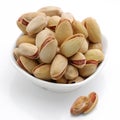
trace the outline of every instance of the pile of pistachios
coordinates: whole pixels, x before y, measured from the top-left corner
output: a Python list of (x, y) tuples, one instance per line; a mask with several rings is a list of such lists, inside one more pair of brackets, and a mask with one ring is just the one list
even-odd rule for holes
[(18, 18), (17, 23), (18, 26), (22, 33), (17, 40), (15, 49), (14, 49), (13, 53), (17, 62), (19, 66), (27, 72), (35, 77), (40, 79), (41, 80), (58, 83), (68, 84), (80, 82), (84, 80), (88, 77), (94, 73), (100, 64), (104, 59), (104, 54), (102, 50), (102, 37), (101, 33), (100, 28), (95, 19), (91, 17), (86, 18), (82, 21), (76, 20), (72, 14), (68, 12), (63, 12), (60, 7), (52, 6), (47, 6), (41, 8), (35, 12), (31, 12), (23, 14)]

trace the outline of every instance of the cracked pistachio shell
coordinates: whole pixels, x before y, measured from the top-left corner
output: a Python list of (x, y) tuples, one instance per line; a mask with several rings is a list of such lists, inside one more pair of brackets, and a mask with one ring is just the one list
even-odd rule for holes
[(64, 74), (66, 70), (68, 63), (68, 62), (67, 58), (66, 58), (60, 54), (57, 54), (53, 60), (51, 64), (50, 74), (52, 78), (52, 79), (57, 80), (61, 78), (62, 78), (62, 77)]
[(67, 12), (65, 13), (63, 12), (61, 16), (61, 19), (66, 19), (70, 21), (72, 23), (74, 19), (73, 15), (71, 13)]
[(89, 45), (89, 49), (100, 49), (102, 52), (102, 43), (90, 43)]
[(84, 35), (86, 39), (88, 37), (88, 33), (87, 30), (83, 24), (79, 21), (74, 20), (72, 23), (73, 29), (75, 34), (80, 33)]
[(32, 70), (38, 65), (36, 61), (23, 56), (20, 56), (17, 60), (18, 65), (23, 69), (27, 71), (28, 73), (32, 74)]
[(37, 66), (36, 66), (33, 71), (33, 75), (38, 78), (44, 80), (50, 80), (51, 79), (50, 72), (50, 66), (52, 65), (48, 64), (41, 64)]
[(84, 79), (80, 76), (77, 77), (77, 78), (73, 80), (69, 80), (68, 83), (69, 84), (77, 83), (83, 81)]
[(90, 64), (87, 63), (83, 68), (79, 69), (79, 72), (80, 76), (84, 77), (88, 77), (93, 74), (96, 70), (97, 68), (97, 64), (89, 63)]
[(77, 98), (73, 104), (70, 110), (71, 114), (74, 115), (78, 115), (84, 112), (87, 108), (89, 104), (88, 99), (89, 98), (85, 96), (81, 96)]
[(60, 45), (64, 42), (62, 41), (65, 41), (65, 39), (71, 36), (72, 34), (73, 36), (73, 31), (70, 21), (66, 19), (62, 20), (61, 20), (56, 27), (55, 32), (55, 36), (57, 40), (59, 45)]
[(37, 12), (39, 12), (37, 13), (42, 12), (44, 13), (48, 16), (61, 16), (62, 11), (61, 8), (54, 6), (48, 6), (40, 8)]
[(20, 28), (22, 32), (26, 34), (27, 32), (26, 31), (26, 27), (32, 19), (38, 15), (38, 13), (36, 12), (29, 12), (31, 13), (26, 13), (22, 15), (18, 18), (17, 23), (18, 27)]
[(42, 45), (46, 40), (47, 39), (50, 37), (54, 37), (54, 32), (52, 32), (49, 28), (48, 30), (47, 28), (43, 30), (36, 35), (35, 45), (40, 49)]
[(79, 73), (77, 68), (71, 65), (68, 65), (65, 73), (64, 76), (67, 80), (72, 80), (78, 77)]
[(46, 27), (48, 22), (47, 17), (46, 15), (42, 14), (41, 14), (37, 16), (30, 21), (26, 28), (26, 30), (29, 35), (33, 35), (41, 31)]
[(86, 63), (86, 59), (84, 55), (85, 54), (80, 53), (82, 52), (77, 52), (75, 55), (70, 58), (70, 60), (71, 64), (78, 68), (83, 68), (84, 67)]
[(89, 17), (84, 20), (84, 24), (88, 32), (88, 35), (90, 42), (95, 43), (101, 42), (102, 37), (100, 28), (98, 24), (95, 19), (94, 19), (90, 17)]
[(28, 35), (22, 35), (17, 39), (16, 46), (19, 46), (19, 44), (24, 43), (28, 43), (35, 44), (35, 38), (32, 37)]
[(104, 59), (104, 54), (101, 50), (97, 49), (92, 49), (88, 50), (85, 54), (85, 56), (87, 61), (92, 60), (98, 61), (99, 63), (103, 61)]
[(20, 54), (29, 58), (34, 59), (38, 57), (38, 49), (35, 45), (28, 43), (21, 43), (18, 47), (19, 52)]
[(51, 63), (57, 52), (57, 48), (58, 44), (56, 39), (53, 37), (49, 37), (49, 39), (48, 37), (42, 45), (40, 49), (39, 56), (40, 60), (45, 63)]
[(60, 50), (63, 55), (67, 57), (70, 57), (77, 53), (85, 40), (85, 38), (81, 35), (83, 34), (77, 34), (73, 35), (68, 38), (64, 41), (60, 47)]

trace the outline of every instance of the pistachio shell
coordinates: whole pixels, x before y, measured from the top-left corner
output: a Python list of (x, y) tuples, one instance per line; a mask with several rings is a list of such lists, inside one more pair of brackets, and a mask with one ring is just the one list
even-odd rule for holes
[(104, 55), (102, 51), (98, 49), (92, 49), (88, 50), (85, 54), (85, 56), (87, 61), (91, 60), (95, 60), (99, 62), (99, 63), (103, 61), (104, 59)]
[(13, 53), (14, 56), (16, 60), (20, 57), (19, 49), (18, 48), (14, 48)]
[(44, 80), (50, 80), (51, 79), (50, 72), (50, 66), (52, 65), (48, 64), (43, 64), (36, 66), (33, 71), (33, 75), (38, 78)]
[(86, 63), (86, 59), (84, 55), (80, 52), (77, 52), (75, 55), (70, 58), (70, 60), (71, 64), (78, 68), (83, 68), (84, 67)]
[(73, 31), (70, 21), (66, 19), (62, 20), (61, 20), (57, 26), (55, 32), (55, 36), (57, 40), (59, 45), (61, 45), (65, 39), (71, 36), (72, 34), (73, 36)]
[(47, 6), (45, 7), (40, 8), (37, 12), (39, 12), (37, 13), (42, 12), (44, 13), (48, 16), (56, 16), (54, 15), (59, 16), (61, 16), (62, 11), (59, 7), (53, 6)]
[(35, 45), (28, 43), (21, 43), (18, 47), (19, 52), (20, 54), (29, 58), (34, 59), (38, 57), (38, 49)]
[(77, 53), (79, 50), (82, 44), (85, 39), (81, 34), (77, 34), (73, 35), (68, 38), (64, 41), (60, 47), (61, 52), (64, 56), (69, 57), (70, 57)]
[(84, 34), (85, 38), (89, 37), (88, 36), (88, 34), (87, 30), (83, 24), (79, 21), (74, 20), (72, 24), (73, 28), (75, 34), (79, 33)]
[(47, 18), (44, 14), (40, 14), (42, 15), (39, 15), (32, 19), (29, 23), (26, 28), (27, 33), (30, 35), (36, 34), (37, 33), (44, 29), (47, 25), (47, 21), (48, 23)]
[(17, 62), (21, 68), (25, 70), (31, 74), (32, 74), (32, 70), (38, 65), (36, 61), (23, 56), (20, 56), (17, 60)]
[(102, 43), (90, 43), (89, 45), (89, 49), (100, 49), (102, 52)]
[(17, 39), (16, 46), (19, 46), (19, 44), (24, 43), (28, 43), (35, 44), (35, 38), (32, 37), (28, 35), (22, 35)]
[(55, 82), (57, 83), (62, 84), (67, 84), (67, 80), (63, 77), (59, 79)]
[(88, 32), (88, 36), (90, 41), (94, 43), (102, 42), (101, 41), (102, 38), (100, 37), (102, 37), (100, 28), (95, 19), (94, 19), (90, 17), (89, 17), (84, 20), (84, 24)]
[(57, 54), (52, 62), (50, 72), (50, 76), (51, 74), (52, 79), (57, 80), (61, 78), (62, 78), (62, 77), (64, 74), (66, 70), (68, 64), (68, 60), (63, 56), (61, 54)]
[(71, 65), (68, 65), (65, 73), (64, 76), (67, 80), (72, 80), (78, 77), (79, 73), (78, 74), (78, 69)]
[(69, 84), (77, 83), (83, 81), (84, 79), (80, 76), (77, 77), (77, 78), (73, 80), (69, 80), (68, 83)]
[(93, 63), (89, 64), (91, 63), (87, 64), (83, 67), (84, 68), (79, 69), (79, 72), (80, 76), (85, 77), (87, 77), (91, 75), (96, 71), (97, 67), (97, 65), (95, 64), (91, 64)]

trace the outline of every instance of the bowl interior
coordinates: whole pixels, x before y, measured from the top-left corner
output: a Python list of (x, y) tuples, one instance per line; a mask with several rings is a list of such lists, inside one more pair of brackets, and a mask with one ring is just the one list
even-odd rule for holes
[(28, 73), (24, 70), (19, 67), (14, 57), (13, 53), (14, 47), (15, 49), (15, 43), (13, 46), (11, 50), (11, 57), (10, 55), (11, 61), (14, 66), (18, 71), (19, 72), (21, 72), (25, 77), (29, 78), (32, 82), (41, 87), (45, 89), (57, 92), (67, 92), (72, 91), (88, 83), (100, 72), (104, 65), (106, 61), (107, 54), (108, 44), (107, 40), (103, 34), (102, 39), (103, 49), (104, 55), (105, 57), (103, 61), (98, 67), (94, 74), (93, 74), (89, 77), (87, 78), (83, 81), (78, 83), (70, 84), (61, 84), (49, 82), (42, 80), (41, 80), (37, 78), (36, 78)]

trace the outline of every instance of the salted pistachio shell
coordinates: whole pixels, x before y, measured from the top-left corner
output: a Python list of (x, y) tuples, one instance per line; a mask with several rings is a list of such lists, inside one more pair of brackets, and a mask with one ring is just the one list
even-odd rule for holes
[(31, 13), (26, 13), (22, 15), (18, 18), (17, 23), (18, 27), (20, 28), (22, 32), (26, 34), (27, 32), (26, 31), (26, 27), (32, 19), (38, 15), (38, 13), (36, 12), (29, 12)]
[(53, 60), (51, 64), (50, 74), (52, 78), (52, 79), (57, 80), (61, 78), (62, 78), (62, 77), (64, 74), (66, 70), (68, 63), (68, 62), (67, 58), (66, 58), (60, 54), (57, 54)]
[(16, 46), (19, 46), (19, 44), (24, 43), (28, 43), (35, 44), (35, 38), (32, 37), (28, 35), (21, 35), (17, 40), (16, 42)]
[(33, 75), (38, 78), (44, 80), (50, 80), (51, 79), (50, 72), (50, 66), (52, 65), (48, 64), (41, 64), (37, 66), (33, 69)]
[(16, 60), (20, 57), (19, 49), (18, 48), (14, 48), (13, 53), (14, 56)]
[(70, 58), (70, 63), (76, 67), (79, 68), (83, 68), (84, 67), (86, 63), (86, 59), (84, 55), (85, 54), (80, 53), (82, 52), (77, 52), (75, 55)]
[(68, 38), (64, 41), (60, 47), (60, 50), (63, 55), (67, 57), (70, 57), (77, 53), (85, 40), (85, 39), (82, 34), (76, 34), (74, 35), (73, 35)]
[(53, 33), (50, 29), (46, 28), (40, 32), (36, 35), (35, 45), (40, 49), (42, 45), (46, 40), (47, 39), (50, 37), (54, 37), (54, 31)]
[(29, 23), (26, 28), (27, 33), (30, 35), (32, 35), (37, 33), (44, 29), (47, 25), (48, 22), (47, 19), (46, 15), (42, 14), (40, 15), (39, 15), (32, 19)]
[(99, 63), (103, 61), (104, 59), (104, 54), (101, 50), (97, 49), (92, 49), (88, 50), (85, 54), (85, 56), (87, 61), (91, 60), (95, 60), (99, 62)]
[(95, 63), (86, 63), (86, 64), (83, 68), (79, 69), (79, 72), (80, 76), (84, 77), (88, 77), (94, 73), (96, 71), (97, 67), (97, 63), (93, 64)]
[(68, 84), (72, 84), (82, 82), (84, 79), (80, 76), (79, 75), (76, 79), (70, 80), (69, 79)]
[(88, 97), (84, 96), (81, 96), (77, 98), (73, 104), (70, 110), (71, 114), (74, 115), (78, 115), (84, 112), (87, 108), (89, 103), (88, 102)]
[(85, 111), (84, 112), (85, 114), (90, 112), (94, 109), (98, 102), (98, 96), (95, 92), (91, 92), (88, 96), (88, 99), (89, 105)]
[(89, 49), (100, 49), (102, 52), (102, 43), (90, 43), (89, 45)]
[(65, 73), (64, 76), (67, 80), (72, 80), (78, 77), (79, 73), (78, 74), (78, 69), (75, 67), (71, 65), (68, 65)]
[(37, 13), (42, 12), (44, 13), (48, 16), (61, 16), (62, 11), (61, 8), (54, 6), (48, 6), (40, 8), (37, 12), (39, 12)]
[(74, 19), (73, 15), (71, 13), (67, 12), (63, 12), (61, 16), (61, 19), (67, 19), (68, 20), (72, 23)]
[(72, 26), (75, 34), (79, 33), (84, 34), (85, 38), (89, 37), (88, 36), (88, 33), (86, 28), (85, 27), (80, 21), (75, 20), (72, 22)]
[(17, 60), (18, 65), (23, 69), (30, 73), (31, 75), (32, 73), (32, 71), (38, 64), (36, 61), (23, 56), (20, 56)]
[(53, 29), (51, 30), (55, 30), (55, 29), (59, 22), (61, 18), (62, 17), (56, 16), (51, 16), (53, 17), (49, 17), (48, 23), (47, 27)]
[(65, 41), (65, 39), (71, 36), (72, 34), (73, 36), (73, 31), (72, 26), (69, 20), (65, 19), (63, 20), (61, 20), (56, 27), (55, 32), (55, 36), (57, 40), (59, 45), (60, 45), (64, 42), (62, 41)]
[(102, 37), (100, 28), (97, 22), (94, 18), (90, 17), (89, 17), (84, 20), (84, 24), (88, 32), (88, 35), (90, 42), (96, 43), (101, 42)]
[(32, 59), (38, 58), (38, 49), (35, 45), (28, 43), (21, 43), (18, 47), (19, 53), (22, 55)]
[(61, 78), (57, 80), (56, 79), (56, 83), (63, 84), (67, 84), (67, 80), (63, 77)]

